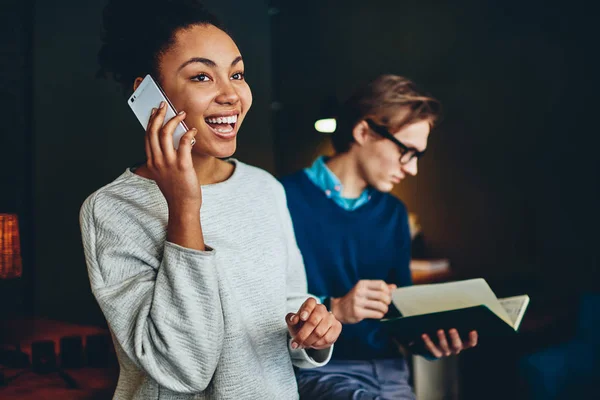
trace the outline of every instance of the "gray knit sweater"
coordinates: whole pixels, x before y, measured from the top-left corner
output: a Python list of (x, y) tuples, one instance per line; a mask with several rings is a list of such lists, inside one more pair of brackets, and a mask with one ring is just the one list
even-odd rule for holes
[(227, 181), (202, 187), (203, 203), (200, 214), (205, 241), (212, 250), (200, 251), (185, 248), (166, 241), (168, 210), (166, 201), (155, 182), (127, 170), (113, 182), (92, 194), (82, 206), (80, 217), (83, 241), (91, 288), (108, 322), (120, 364), (120, 375), (114, 399), (298, 399), (297, 388), (292, 365), (307, 368), (323, 365), (330, 359), (332, 349), (320, 351), (291, 350), (285, 319), (286, 312), (295, 312), (308, 297), (303, 262), (296, 243), (283, 188), (271, 175), (257, 168), (232, 160), (236, 166), (234, 174)]

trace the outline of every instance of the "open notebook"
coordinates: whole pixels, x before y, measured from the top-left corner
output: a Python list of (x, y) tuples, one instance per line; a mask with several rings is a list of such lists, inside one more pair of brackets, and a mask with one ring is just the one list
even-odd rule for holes
[(398, 288), (392, 294), (392, 302), (402, 316), (381, 320), (385, 327), (390, 330), (393, 336), (402, 343), (417, 340), (424, 332), (433, 336), (440, 329), (447, 330), (453, 328), (457, 329), (461, 335), (466, 335), (472, 330), (478, 330), (480, 338), (513, 335), (517, 332), (529, 303), (529, 298), (526, 294), (502, 299), (498, 299), (483, 278), (438, 284), (420, 285)]

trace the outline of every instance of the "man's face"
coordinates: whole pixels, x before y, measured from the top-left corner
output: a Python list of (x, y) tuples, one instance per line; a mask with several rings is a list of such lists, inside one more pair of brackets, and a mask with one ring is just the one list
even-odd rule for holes
[[(414, 158), (406, 164), (401, 163), (403, 152), (399, 146), (390, 140), (383, 138), (372, 132), (359, 150), (358, 156), (361, 172), (368, 185), (382, 192), (388, 192), (392, 190), (394, 185), (399, 183), (408, 175), (416, 176), (418, 159)], [(421, 120), (404, 126), (399, 131), (389, 131), (396, 139), (409, 148), (413, 148), (421, 152), (426, 149), (430, 130), (430, 124), (428, 120)]]

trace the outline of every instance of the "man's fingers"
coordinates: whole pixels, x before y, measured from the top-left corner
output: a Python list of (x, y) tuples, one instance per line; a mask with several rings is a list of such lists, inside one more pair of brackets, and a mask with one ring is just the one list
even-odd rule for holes
[(457, 330), (455, 329), (450, 329), (449, 332), (450, 340), (452, 347), (453, 353), (458, 355), (463, 348), (463, 344), (459, 334)]
[(386, 291), (369, 290), (368, 292), (367, 292), (365, 297), (369, 300), (379, 301), (387, 305), (391, 304), (391, 298), (390, 294)]
[(389, 291), (388, 287), (386, 282), (382, 280), (363, 280), (363, 283), (364, 281), (367, 288), (367, 289), (371, 290), (387, 292)]
[(436, 346), (427, 334), (422, 334), (422, 339), (427, 349), (433, 356), (437, 358), (441, 358), (443, 355), (442, 351)]
[(381, 301), (367, 300), (364, 303), (363, 308), (370, 310), (377, 311), (382, 313), (385, 315), (388, 311), (388, 306), (382, 302)]
[(358, 317), (362, 320), (365, 319), (382, 319), (385, 315), (386, 314), (381, 311), (379, 311), (367, 309), (363, 309), (358, 313)]
[(451, 354), (450, 347), (449, 347), (447, 339), (444, 330), (438, 330), (437, 334), (438, 336), (438, 340), (439, 346), (443, 352), (445, 356), (450, 356)]
[(471, 348), (477, 346), (478, 340), (478, 335), (477, 331), (471, 331), (469, 334), (469, 341), (465, 347), (466, 348)]
[(397, 286), (393, 284), (388, 284), (382, 280), (363, 280), (364, 288), (362, 296), (370, 300), (376, 300), (381, 301), (388, 305), (391, 303), (391, 293)]

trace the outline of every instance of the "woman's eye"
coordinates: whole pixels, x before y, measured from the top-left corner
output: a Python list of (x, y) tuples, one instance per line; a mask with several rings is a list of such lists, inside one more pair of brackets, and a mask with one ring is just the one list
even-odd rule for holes
[(245, 74), (241, 72), (235, 74), (230, 77), (234, 80), (243, 80), (245, 76)]
[(206, 82), (210, 80), (209, 76), (205, 74), (198, 74), (192, 78), (192, 80), (200, 82)]

